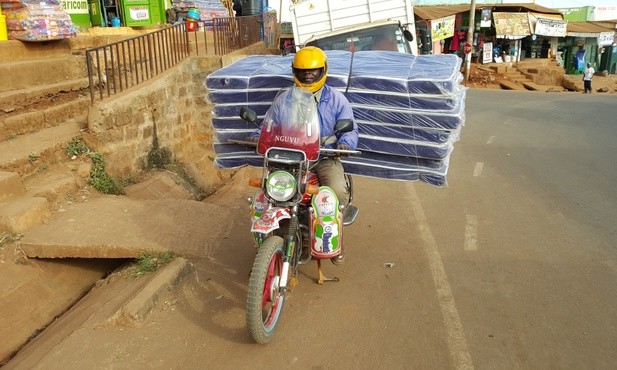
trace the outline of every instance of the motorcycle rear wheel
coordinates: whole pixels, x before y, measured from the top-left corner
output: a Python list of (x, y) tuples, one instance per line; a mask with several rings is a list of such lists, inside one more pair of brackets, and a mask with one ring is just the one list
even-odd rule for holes
[(279, 289), (279, 285), (282, 277), (283, 263), (283, 238), (276, 236), (271, 236), (260, 246), (254, 262), (249, 282), (247, 304), (247, 314), (246, 318), (248, 330), (255, 342), (262, 344), (268, 343), (272, 340), (278, 324), (283, 307), (285, 296)]

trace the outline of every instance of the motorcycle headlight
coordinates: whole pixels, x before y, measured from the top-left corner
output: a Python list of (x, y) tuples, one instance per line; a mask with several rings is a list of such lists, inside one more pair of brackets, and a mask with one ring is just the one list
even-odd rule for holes
[(269, 174), (266, 184), (266, 189), (270, 197), (277, 201), (286, 201), (292, 198), (296, 191), (296, 182), (294, 177), (290, 173), (283, 171), (277, 171)]

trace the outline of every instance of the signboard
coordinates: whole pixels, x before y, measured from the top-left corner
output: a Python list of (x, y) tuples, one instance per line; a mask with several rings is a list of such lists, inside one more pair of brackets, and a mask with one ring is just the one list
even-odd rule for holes
[(537, 35), (555, 37), (565, 37), (567, 32), (567, 21), (554, 19), (538, 18), (536, 22), (535, 29), (535, 34)]
[(491, 26), (491, 16), (492, 10), (489, 8), (483, 8), (481, 11), (481, 18), (480, 27), (483, 28), (490, 28)]
[(454, 34), (455, 15), (450, 16), (434, 20), (431, 21), (431, 33), (433, 42), (444, 39), (451, 38)]
[(608, 46), (613, 44), (615, 36), (615, 32), (601, 32), (599, 36), (598, 37), (598, 46), (602, 47), (603, 46)]
[(65, 11), (69, 14), (89, 14), (88, 7), (88, 0), (59, 0)]
[(493, 19), (495, 26), (497, 37), (508, 36), (524, 37), (525, 36), (531, 35), (529, 23), (529, 18), (527, 13), (517, 13), (497, 12), (493, 12)]
[(484, 43), (483, 54), (483, 64), (490, 63), (492, 62), (493, 44), (492, 42), (486, 42)]

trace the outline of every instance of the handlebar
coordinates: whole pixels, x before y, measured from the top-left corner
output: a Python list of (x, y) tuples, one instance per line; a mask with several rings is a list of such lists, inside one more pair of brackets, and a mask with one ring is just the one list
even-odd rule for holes
[(348, 156), (352, 156), (361, 155), (362, 153), (361, 151), (355, 150), (332, 149), (326, 148), (321, 148), (320, 151), (320, 156), (330, 157), (341, 156), (341, 155)]
[[(335, 149), (325, 148), (321, 147), (320, 150), (320, 156), (325, 157), (348, 156), (355, 156), (363, 154), (358, 150), (351, 150)], [(246, 140), (237, 140), (231, 139), (227, 142), (253, 147), (257, 147), (257, 142), (250, 141)]]

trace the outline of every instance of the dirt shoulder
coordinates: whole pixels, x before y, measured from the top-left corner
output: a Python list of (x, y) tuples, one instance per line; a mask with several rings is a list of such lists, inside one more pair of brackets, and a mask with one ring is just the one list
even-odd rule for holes
[[(470, 88), (475, 89), (503, 89), (500, 83), (504, 81), (513, 82), (505, 75), (492, 71), (488, 68), (474, 64), (471, 66), (469, 80), (465, 85)], [(592, 87), (594, 91), (598, 93), (617, 94), (617, 75), (610, 75), (596, 74), (592, 81)], [(583, 88), (582, 75), (568, 75), (564, 74), (561, 84), (563, 88), (562, 92), (566, 93), (571, 92), (583, 92)], [(560, 91), (557, 89), (551, 89), (552, 92)], [(520, 89), (523, 89), (522, 84)]]

